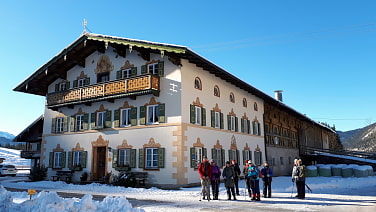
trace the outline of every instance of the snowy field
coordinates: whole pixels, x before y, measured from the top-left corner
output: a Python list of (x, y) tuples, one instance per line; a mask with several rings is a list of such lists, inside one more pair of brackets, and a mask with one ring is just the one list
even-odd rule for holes
[[(294, 198), (296, 190), (291, 181), (291, 177), (274, 177), (272, 185), (272, 198), (261, 198), (261, 202), (251, 202), (246, 195), (244, 187), (244, 180), (239, 182), (240, 194), (237, 201), (228, 201), (225, 189), (221, 183), (219, 200), (205, 201), (200, 201), (200, 187), (186, 188), (179, 190), (163, 190), (155, 188), (146, 189), (117, 187), (99, 184), (81, 185), (68, 184), (61, 182), (44, 181), (40, 182), (25, 182), (27, 177), (0, 177), (0, 212), (48, 212), (79, 212), (83, 211), (94, 212), (141, 211), (179, 211), (183, 212), (200, 211), (276, 211), (280, 212), (289, 211), (337, 211), (376, 212), (376, 176), (358, 178), (352, 177), (348, 178), (336, 177), (317, 177), (307, 178), (306, 182), (314, 192), (306, 194), (306, 199), (302, 200)], [(0, 148), (0, 157), (7, 157), (3, 164), (28, 165), (29, 160), (19, 158), (19, 151)], [(26, 192), (10, 192), (3, 188), (35, 189), (39, 192), (31, 197)], [(63, 198), (57, 195), (57, 192), (84, 194), (83, 198)], [(102, 195), (107, 196), (102, 200), (94, 200), (93, 195)]]

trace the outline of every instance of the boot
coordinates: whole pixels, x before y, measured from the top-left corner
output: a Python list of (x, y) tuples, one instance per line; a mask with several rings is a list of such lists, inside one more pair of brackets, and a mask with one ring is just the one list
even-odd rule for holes
[(251, 199), (252, 201), (256, 200), (256, 198), (255, 194), (252, 194), (252, 198)]
[(233, 200), (237, 200), (234, 192), (233, 195)]
[(257, 194), (256, 201), (260, 201), (260, 194)]
[(228, 194), (228, 200), (231, 200), (231, 194)]

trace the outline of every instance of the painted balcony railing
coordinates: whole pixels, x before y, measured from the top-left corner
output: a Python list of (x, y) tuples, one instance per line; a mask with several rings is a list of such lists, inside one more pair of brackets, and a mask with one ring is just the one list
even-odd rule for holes
[(25, 151), (21, 151), (21, 158), (30, 159), (35, 158), (39, 158), (40, 156), (40, 151), (35, 151), (23, 150)]
[(124, 97), (150, 94), (159, 95), (160, 87), (160, 80), (158, 76), (152, 75), (144, 75), (120, 80), (104, 82), (90, 85), (82, 87), (78, 87), (62, 91), (55, 92), (47, 94), (47, 105), (49, 108), (53, 108), (77, 104), (93, 102), (109, 99), (119, 98)]

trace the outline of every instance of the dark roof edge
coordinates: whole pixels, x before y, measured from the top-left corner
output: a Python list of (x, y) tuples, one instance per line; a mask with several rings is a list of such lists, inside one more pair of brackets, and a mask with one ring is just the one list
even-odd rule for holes
[(13, 139), (14, 142), (21, 142), (23, 141), (18, 141), (18, 138), (22, 136), (23, 134), (27, 132), (27, 130), (31, 128), (33, 126), (38, 122), (39, 122), (39, 121), (44, 119), (44, 115), (43, 114), (41, 115), (28, 126)]

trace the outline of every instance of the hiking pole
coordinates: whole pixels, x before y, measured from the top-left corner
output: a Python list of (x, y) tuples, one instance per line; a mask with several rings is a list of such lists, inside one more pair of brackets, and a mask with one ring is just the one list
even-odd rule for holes
[(310, 192), (312, 193), (312, 189), (306, 184), (305, 185)]

